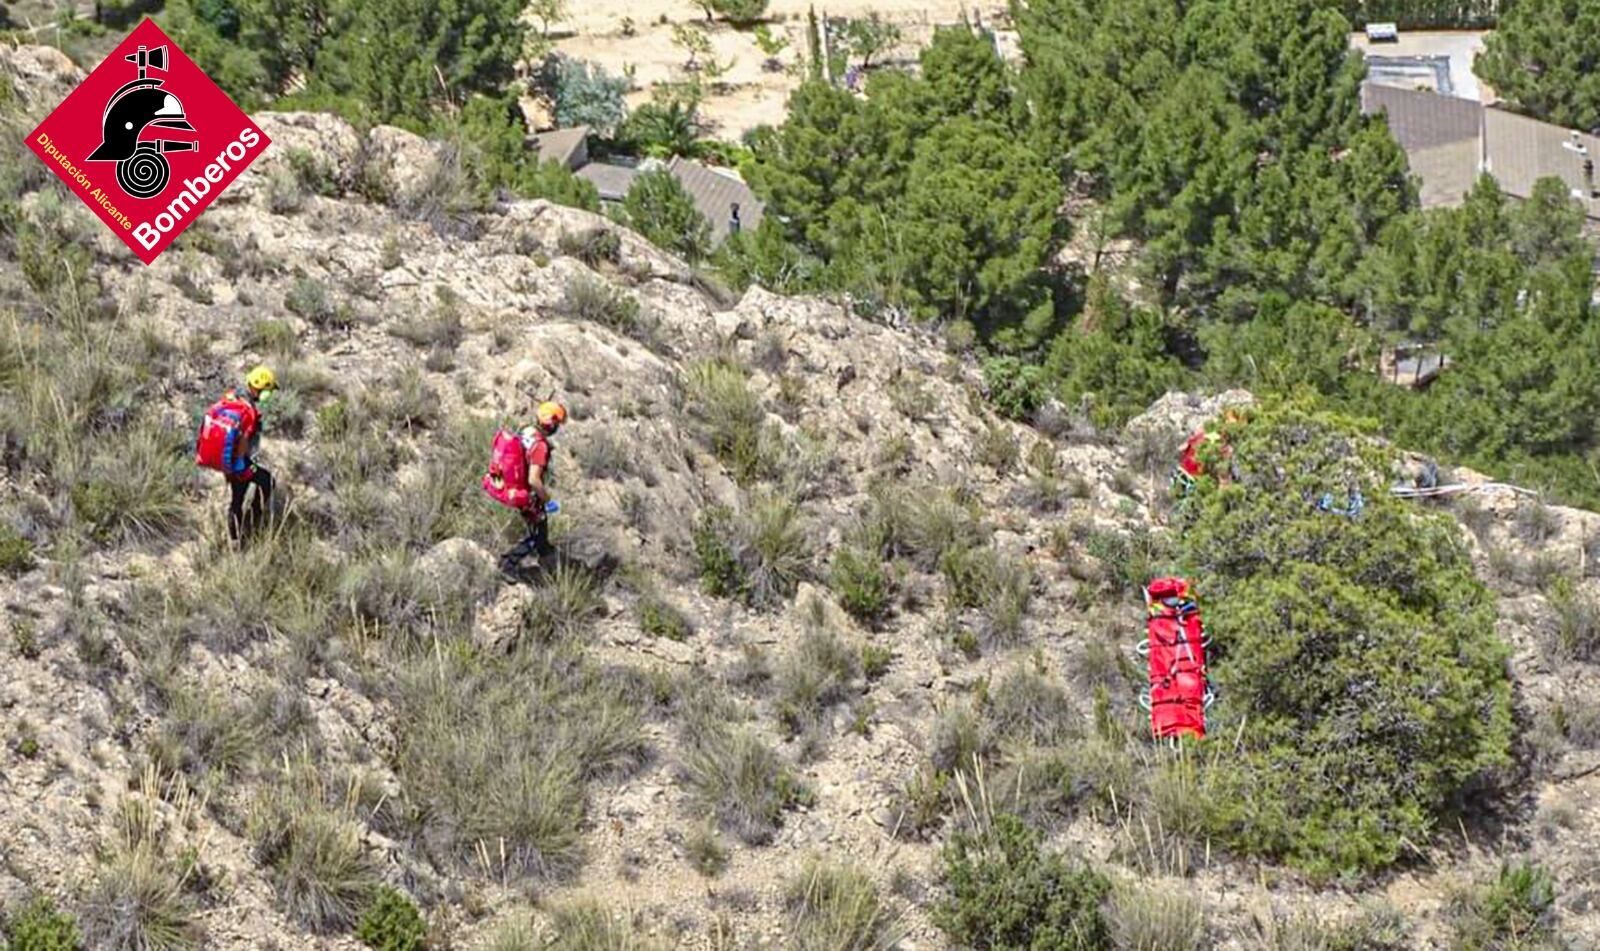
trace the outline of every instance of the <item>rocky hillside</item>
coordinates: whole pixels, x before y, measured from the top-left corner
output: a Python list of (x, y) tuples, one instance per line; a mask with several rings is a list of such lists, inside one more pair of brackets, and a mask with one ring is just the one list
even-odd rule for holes
[[(1477, 568), (1499, 594), (1499, 631), (1510, 643), (1521, 739), (1510, 797), (1398, 870), (1349, 890), (1207, 847), (1171, 849), (1161, 804), (1122, 792), (1056, 809), (1022, 756), (994, 756), (990, 774), (962, 769), (1016, 739), (987, 709), (1076, 743), (1075, 775), (1135, 776), (1167, 753), (1139, 740), (1117, 748), (1096, 737), (1097, 718), (1137, 727), (1138, 547), (1167, 523), (1166, 474), (1184, 434), (1249, 394), (1169, 395), (1121, 434), (1097, 432), (1057, 405), (1022, 426), (988, 410), (975, 366), (924, 336), (863, 321), (830, 302), (750, 291), (735, 299), (606, 218), (538, 201), (479, 208), (460, 194), (448, 151), (390, 127), (361, 132), (322, 114), (263, 114), (273, 149), (152, 267), (139, 267), (89, 213), (26, 170), (25, 232), (0, 263), (0, 376), (5, 382), (0, 717), (0, 909), (11, 915), (38, 894), (76, 915), (96, 946), (121, 947), (153, 921), (210, 949), (351, 948), (380, 885), (420, 905), (435, 948), (604, 947), (592, 934), (623, 922), (666, 948), (856, 947), (826, 929), (821, 868), (854, 868), (883, 947), (945, 947), (929, 912), (941, 893), (940, 843), (991, 804), (1049, 816), (1050, 842), (1081, 854), (1114, 880), (1114, 929), (1129, 947), (1168, 894), (1186, 894), (1216, 947), (1311, 947), (1317, 924), (1397, 912), (1401, 947), (1454, 947), (1459, 893), (1512, 859), (1536, 861), (1557, 879), (1557, 930), (1581, 948), (1599, 941), (1600, 670), (1563, 652), (1562, 638), (1595, 638), (1575, 606), (1594, 596), (1600, 516), (1493, 492), (1454, 505)], [(225, 544), (223, 485), (191, 470), (187, 450), (197, 412), (259, 361), (285, 380), (260, 457), (283, 485), (279, 524), (241, 554)], [(552, 392), (572, 410), (554, 461), (559, 560), (519, 584), (494, 570), (518, 526), (477, 489), (495, 424), (521, 421)], [(72, 65), (48, 48), (0, 53), (25, 117), (39, 115), (76, 79)]]

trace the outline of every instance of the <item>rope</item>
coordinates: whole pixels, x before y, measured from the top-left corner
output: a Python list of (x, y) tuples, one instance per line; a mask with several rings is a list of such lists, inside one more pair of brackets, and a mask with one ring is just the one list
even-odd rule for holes
[(1476, 492), (1508, 492), (1529, 497), (1538, 497), (1538, 492), (1505, 483), (1489, 482), (1477, 484), (1467, 484), (1463, 483), (1423, 488), (1408, 486), (1393, 486), (1390, 490), (1392, 495), (1401, 498), (1428, 498)]

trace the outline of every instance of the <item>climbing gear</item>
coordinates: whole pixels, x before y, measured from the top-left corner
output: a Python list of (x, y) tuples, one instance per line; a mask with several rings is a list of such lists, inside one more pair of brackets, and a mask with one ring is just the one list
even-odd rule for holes
[(538, 406), (536, 415), (539, 427), (546, 432), (552, 432), (566, 421), (567, 411), (562, 404), (551, 401), (545, 401)]
[(521, 510), (528, 506), (531, 496), (524, 438), (519, 434), (502, 428), (495, 434), (488, 471), (481, 482), (486, 494), (502, 505)]
[(271, 369), (264, 365), (259, 365), (249, 371), (246, 377), (246, 386), (257, 395), (277, 388), (276, 376)]
[(1139, 697), (1140, 705), (1150, 712), (1152, 736), (1160, 739), (1187, 735), (1203, 739), (1205, 735), (1205, 711), (1216, 697), (1207, 681), (1206, 652), (1210, 642), (1203, 629), (1198, 606), (1188, 581), (1182, 578), (1156, 578), (1144, 588), (1147, 610), (1147, 638), (1137, 646), (1137, 652), (1147, 659), (1149, 686)]
[(1339, 506), (1333, 493), (1325, 493), (1319, 498), (1316, 507), (1320, 511), (1352, 518), (1359, 517), (1364, 509), (1364, 499), (1360, 490), (1356, 489), (1348, 494), (1345, 505)]
[(251, 444), (259, 425), (259, 412), (249, 401), (238, 396), (234, 390), (228, 390), (218, 402), (209, 407), (201, 423), (196, 443), (196, 465), (223, 472), (231, 481), (249, 477), (251, 466), (249, 455)]

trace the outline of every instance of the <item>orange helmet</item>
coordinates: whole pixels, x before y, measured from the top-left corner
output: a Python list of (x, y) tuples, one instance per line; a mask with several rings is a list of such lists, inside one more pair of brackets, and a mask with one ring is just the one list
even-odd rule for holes
[(547, 401), (540, 404), (537, 409), (537, 421), (541, 429), (551, 431), (563, 424), (567, 417), (567, 411), (562, 404), (552, 401)]

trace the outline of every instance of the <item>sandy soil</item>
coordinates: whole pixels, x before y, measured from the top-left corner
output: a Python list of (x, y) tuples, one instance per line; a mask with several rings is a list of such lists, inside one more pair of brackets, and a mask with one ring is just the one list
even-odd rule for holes
[[(672, 30), (675, 23), (698, 22), (708, 27), (716, 59), (727, 71), (709, 92), (701, 111), (715, 137), (733, 140), (759, 124), (782, 122), (788, 95), (800, 82), (799, 54), (806, 46), (806, 12), (814, 6), (807, 0), (772, 0), (766, 27), (790, 43), (771, 69), (755, 42), (753, 28), (735, 28), (723, 22), (706, 23), (703, 11), (688, 0), (597, 0), (569, 8), (567, 18), (554, 26), (560, 52), (601, 64), (615, 74), (632, 69), (635, 87), (628, 97), (630, 107), (648, 100), (653, 85), (684, 77), (685, 52), (672, 44)], [(959, 0), (846, 0), (815, 6), (818, 16), (859, 17), (875, 13), (901, 27), (902, 44), (879, 59), (913, 56), (939, 25), (958, 22), (963, 14), (987, 24), (1003, 22), (1005, 7), (990, 1), (975, 6)], [(631, 20), (632, 35), (625, 34), (626, 20)]]

